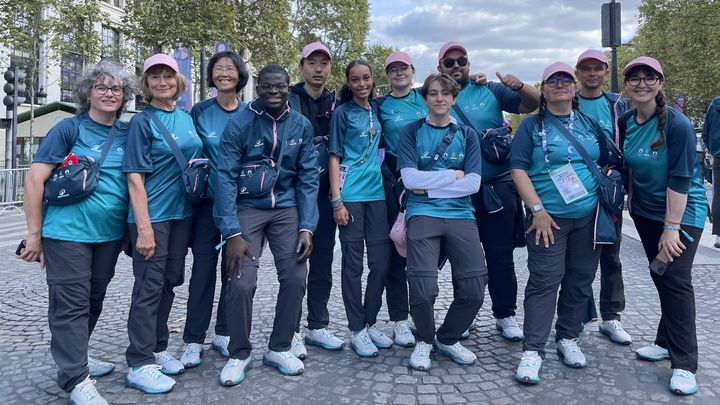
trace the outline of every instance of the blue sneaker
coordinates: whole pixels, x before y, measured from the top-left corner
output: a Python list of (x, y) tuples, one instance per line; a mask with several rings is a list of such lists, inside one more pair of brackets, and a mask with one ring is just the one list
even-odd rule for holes
[(148, 394), (153, 394), (166, 393), (172, 390), (175, 384), (174, 380), (160, 372), (161, 366), (153, 364), (143, 366), (130, 368), (125, 382), (128, 387), (140, 390)]
[(540, 383), (539, 371), (540, 372), (542, 364), (542, 359), (537, 351), (524, 351), (519, 365), (516, 372), (515, 379), (519, 382), (532, 385)]
[(577, 344), (577, 339), (560, 339), (557, 343), (557, 352), (565, 365), (572, 368), (584, 368), (587, 364), (586, 358)]
[(309, 330), (304, 339), (306, 345), (321, 347), (326, 350), (331, 351), (341, 350), (344, 346), (344, 342), (338, 338), (329, 330), (325, 328), (319, 329)]
[(108, 405), (108, 402), (100, 395), (96, 389), (95, 384), (96, 381), (88, 377), (83, 381), (76, 385), (70, 393), (68, 400), (69, 405)]
[(280, 373), (284, 375), (293, 376), (301, 374), (304, 370), (304, 367), (302, 361), (289, 351), (279, 352), (268, 350), (263, 357), (263, 364), (277, 368)]
[(194, 343), (190, 343), (186, 345), (183, 355), (180, 357), (180, 361), (185, 368), (191, 368), (196, 367), (200, 365), (202, 361), (202, 357), (204, 353), (204, 349), (202, 344)]
[(358, 356), (363, 357), (375, 357), (379, 355), (378, 348), (376, 347), (368, 333), (367, 328), (365, 328), (357, 332), (354, 332), (350, 340), (350, 344), (351, 348), (355, 351)]
[(113, 372), (115, 366), (113, 363), (101, 361), (88, 356), (89, 377), (94, 378), (105, 376)]
[(223, 357), (229, 358), (230, 355), (228, 350), (229, 340), (230, 340), (229, 336), (219, 335), (215, 335), (212, 341), (211, 348), (219, 352)]
[(245, 380), (245, 372), (251, 369), (253, 365), (252, 361), (252, 357), (249, 357), (243, 360), (239, 359), (229, 359), (221, 372), (220, 379), (220, 383), (225, 386), (233, 386), (238, 384)]
[(639, 348), (635, 351), (637, 358), (648, 361), (659, 361), (664, 360), (670, 358), (668, 350), (664, 348), (653, 343), (653, 344)]
[(457, 364), (462, 365), (473, 365), (477, 360), (477, 356), (458, 342), (452, 345), (447, 345), (440, 343), (436, 338), (434, 342), (434, 347), (437, 352), (448, 357)]
[(674, 369), (673, 374), (670, 381), (669, 388), (672, 393), (680, 395), (693, 395), (699, 391), (699, 387), (696, 382), (695, 374), (685, 370), (679, 369)]
[(430, 354), (433, 346), (429, 344), (422, 341), (418, 341), (415, 345), (415, 348), (409, 359), (409, 366), (413, 369), (421, 371), (429, 371), (432, 367), (432, 363), (430, 358)]
[(184, 365), (167, 351), (162, 351), (164, 352), (154, 353), (154, 354), (157, 365), (161, 366), (161, 372), (167, 375), (178, 375), (184, 373)]

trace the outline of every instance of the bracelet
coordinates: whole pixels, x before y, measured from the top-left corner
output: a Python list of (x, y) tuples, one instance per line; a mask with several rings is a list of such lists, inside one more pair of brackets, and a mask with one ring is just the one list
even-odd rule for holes
[(342, 199), (339, 199), (339, 201), (332, 201), (331, 199), (331, 206), (333, 211), (336, 211), (341, 209), (345, 207), (344, 206)]
[(684, 230), (678, 225), (664, 225), (662, 230), (679, 231), (689, 242), (693, 243), (694, 242), (694, 238), (693, 238)]
[(331, 203), (336, 202), (342, 202), (343, 200), (341, 196), (336, 197), (332, 198), (330, 200)]

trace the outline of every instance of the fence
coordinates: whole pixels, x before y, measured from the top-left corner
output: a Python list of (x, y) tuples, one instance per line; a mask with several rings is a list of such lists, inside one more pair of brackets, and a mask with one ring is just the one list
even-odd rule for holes
[(8, 210), (14, 210), (22, 213), (22, 208), (24, 193), (24, 181), (29, 168), (20, 168), (18, 169), (0, 169), (0, 214), (1, 214)]

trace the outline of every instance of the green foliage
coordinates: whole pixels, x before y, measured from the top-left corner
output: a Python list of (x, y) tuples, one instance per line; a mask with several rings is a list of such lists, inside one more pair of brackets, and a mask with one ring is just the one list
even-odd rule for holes
[(250, 61), (258, 71), (265, 65), (269, 63), (275, 63), (285, 66), (291, 74), (297, 70), (299, 50), (296, 39), (292, 35), (290, 29), (291, 1), (287, 0), (233, 0), (235, 12), (237, 40), (231, 41), (234, 49), (239, 50), (246, 48), (251, 52)]
[(372, 71), (377, 93), (376, 95), (379, 96), (390, 92), (389, 80), (385, 72), (384, 60), (396, 49), (381, 43), (374, 43), (369, 46), (364, 56), (365, 60), (370, 64)]

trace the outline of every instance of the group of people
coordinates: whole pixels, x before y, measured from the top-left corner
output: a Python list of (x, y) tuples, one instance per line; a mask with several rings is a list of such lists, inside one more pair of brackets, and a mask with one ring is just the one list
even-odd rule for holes
[[(135, 279), (128, 320), (127, 385), (151, 394), (169, 392), (176, 382), (170, 377), (201, 363), (214, 300), (219, 256), (222, 285), (211, 347), (229, 359), (219, 374), (221, 385), (241, 384), (252, 364), (250, 335), (260, 256), (266, 241), (273, 256), (279, 284), (274, 321), (263, 363), (288, 376), (303, 373), (308, 344), (334, 352), (346, 344), (329, 329), (328, 303), (332, 286), (332, 265), (336, 231), (341, 245), (341, 288), (352, 348), (359, 357), (371, 357), (392, 346), (414, 347), (407, 364), (415, 370), (430, 370), (432, 350), (461, 365), (473, 365), (478, 357), (459, 342), (468, 337), (488, 286), (497, 328), (508, 341), (522, 341), (522, 355), (515, 378), (522, 383), (537, 384), (556, 310), (555, 341), (564, 365), (582, 368), (588, 364), (577, 342), (584, 324), (597, 318), (591, 284), (601, 264), (600, 331), (619, 345), (633, 342), (619, 320), (625, 305), (619, 250), (621, 215), (616, 220), (617, 243), (599, 245), (594, 234), (599, 202), (598, 169), (621, 170), (627, 178), (628, 206), (650, 263), (660, 258), (665, 270), (651, 273), (660, 298), (662, 314), (654, 344), (636, 350), (638, 358), (653, 361), (669, 358), (674, 370), (669, 389), (678, 394), (696, 393), (697, 346), (691, 269), (708, 209), (690, 121), (665, 104), (661, 87), (665, 79), (659, 61), (645, 56), (628, 63), (623, 72), (627, 98), (600, 90), (609, 69), (604, 53), (590, 49), (579, 56), (575, 68), (559, 61), (544, 68), (540, 89), (497, 71), (498, 82), (488, 82), (483, 74), (472, 77), (466, 47), (451, 40), (439, 50), (437, 70), (415, 89), (415, 67), (410, 55), (396, 50), (384, 61), (391, 92), (376, 99), (374, 72), (367, 62), (355, 59), (345, 67), (345, 83), (338, 95), (326, 88), (333, 60), (331, 51), (318, 41), (303, 48), (297, 70), (303, 81), (291, 87), (288, 71), (276, 64), (265, 65), (258, 74), (257, 98), (246, 105), (237, 96), (250, 77), (243, 60), (231, 50), (213, 55), (207, 66), (208, 83), (218, 95), (195, 105), (189, 115), (174, 105), (187, 84), (173, 59), (161, 53), (146, 59), (139, 88), (149, 105), (127, 124), (117, 120), (136, 90), (133, 79), (119, 67), (104, 61), (86, 72), (75, 87), (81, 113), (54, 126), (40, 147), (26, 180), (27, 245), (20, 258), (40, 261), (47, 271), (52, 354), (58, 366), (58, 382), (75, 404), (104, 404), (92, 379), (112, 372), (115, 365), (88, 356), (88, 340), (97, 322), (119, 253), (129, 241)], [(89, 198), (70, 205), (43, 205), (44, 183), (70, 153), (98, 159), (106, 141), (113, 143), (100, 171), (99, 185)], [(168, 319), (176, 287), (182, 284), (188, 246), (194, 254), (181, 359), (168, 352)], [(193, 205), (183, 183), (184, 166), (201, 157), (208, 159), (209, 179), (204, 201)], [(516, 322), (517, 283), (512, 251), (527, 245), (529, 278), (525, 292), (523, 326)], [(447, 259), (451, 263), (453, 298), (442, 325), (435, 327), (434, 303), (439, 293), (438, 275)], [(390, 335), (376, 326), (384, 292), (393, 329)], [(502, 113), (532, 113), (513, 136)], [(303, 299), (307, 296), (307, 334), (300, 335)], [(404, 241), (390, 241), (390, 228), (401, 226)], [(622, 152), (624, 160), (610, 159), (613, 147)], [(369, 271), (363, 287), (364, 255)]]

